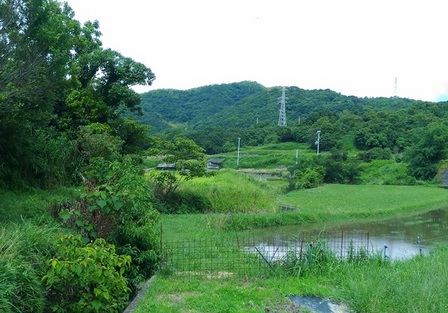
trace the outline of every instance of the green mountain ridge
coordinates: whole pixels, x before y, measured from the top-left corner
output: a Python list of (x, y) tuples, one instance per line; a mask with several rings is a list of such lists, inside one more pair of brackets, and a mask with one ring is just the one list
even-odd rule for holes
[[(276, 125), (278, 120), (281, 91), (281, 87), (265, 87), (256, 82), (244, 81), (228, 84), (210, 85), (187, 90), (165, 89), (154, 90), (141, 94), (142, 100), (141, 104), (143, 115), (136, 118), (145, 124), (151, 125), (153, 133), (166, 131), (172, 129), (176, 125), (181, 125), (190, 129), (199, 130), (212, 127), (217, 128), (246, 128), (258, 122)], [(405, 98), (359, 98), (355, 96), (346, 96), (328, 89), (322, 90), (306, 90), (294, 86), (286, 87), (286, 110), (288, 123), (297, 123), (299, 118), (305, 118), (313, 112), (327, 111), (337, 113), (347, 110), (353, 112), (377, 111), (381, 110), (388, 111), (403, 109), (424, 102)]]

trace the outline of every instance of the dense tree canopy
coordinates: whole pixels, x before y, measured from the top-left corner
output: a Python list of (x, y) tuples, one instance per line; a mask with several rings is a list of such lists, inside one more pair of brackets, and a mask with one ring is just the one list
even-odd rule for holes
[[(120, 137), (125, 142), (122, 150), (135, 152), (140, 143), (142, 148), (147, 142), (146, 138), (148, 129), (126, 121), (121, 122), (123, 109), (139, 112), (140, 96), (129, 87), (136, 85), (151, 84), (155, 77), (149, 68), (112, 50), (102, 48), (98, 22), (88, 22), (82, 25), (74, 19), (74, 13), (68, 5), (52, 0), (0, 0), (0, 181), (5, 186), (18, 181), (34, 181), (41, 185), (48, 185), (72, 176), (66, 174), (77, 168), (79, 163), (76, 142), (81, 126), (87, 126), (92, 123), (101, 123), (110, 127), (112, 135)], [(127, 143), (134, 147), (126, 147)]]

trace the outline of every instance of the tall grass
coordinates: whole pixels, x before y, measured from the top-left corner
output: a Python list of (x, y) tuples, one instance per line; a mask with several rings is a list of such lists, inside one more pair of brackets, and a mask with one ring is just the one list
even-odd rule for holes
[(45, 288), (42, 283), (41, 279), (45, 271), (45, 261), (52, 256), (54, 236), (58, 230), (52, 228), (35, 226), (29, 222), (24, 222), (20, 224), (9, 224), (0, 228), (0, 312), (43, 312), (45, 304)]
[(46, 223), (51, 218), (50, 205), (52, 203), (58, 203), (70, 198), (72, 198), (77, 191), (73, 189), (68, 189), (63, 188), (55, 190), (47, 190), (31, 189), (24, 192), (18, 193), (10, 191), (0, 190), (0, 224), (9, 222), (20, 223), (24, 220), (32, 220), (36, 222), (41, 222)]
[[(212, 312), (264, 312), (268, 311), (281, 312), (297, 311), (288, 300), (288, 295), (313, 295), (332, 299), (344, 303), (354, 312), (378, 313), (387, 312), (433, 312), (442, 313), (447, 312), (448, 300), (446, 293), (448, 286), (448, 270), (445, 263), (448, 258), (448, 246), (436, 248), (430, 255), (399, 262), (384, 261), (379, 257), (359, 262), (341, 262), (322, 251), (320, 256), (316, 255), (314, 270), (293, 258), (284, 266), (289, 266), (279, 275), (270, 276), (269, 279), (257, 279), (243, 280), (234, 276), (218, 277), (198, 277), (180, 281), (175, 277), (157, 277), (146, 296), (135, 312)], [(304, 270), (303, 275), (296, 275), (299, 270)]]
[(419, 257), (403, 262), (393, 262), (386, 267), (373, 265), (347, 268), (344, 273), (357, 279), (345, 279), (341, 276), (343, 296), (353, 309), (359, 312), (448, 312), (448, 299), (445, 294), (448, 289), (448, 269), (445, 264), (448, 257), (448, 246), (437, 248), (429, 257)]
[(206, 198), (212, 207), (211, 210), (214, 213), (220, 213), (239, 212), (243, 213), (266, 212), (273, 212), (277, 207), (276, 196), (270, 186), (262, 181), (248, 175), (242, 174), (232, 171), (222, 171), (211, 177), (203, 177), (194, 179), (186, 183), (182, 188), (182, 192), (193, 193), (199, 197)]
[(366, 163), (361, 163), (361, 171), (360, 180), (365, 184), (390, 185), (411, 185), (416, 184), (415, 178), (409, 176), (408, 172), (408, 168), (406, 163), (398, 163), (394, 160), (373, 160), (372, 162)]

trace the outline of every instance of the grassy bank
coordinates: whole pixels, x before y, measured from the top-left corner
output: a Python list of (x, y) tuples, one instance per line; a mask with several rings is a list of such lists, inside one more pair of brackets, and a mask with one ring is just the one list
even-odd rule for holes
[(313, 295), (336, 300), (344, 303), (356, 312), (441, 312), (446, 312), (448, 307), (445, 291), (448, 286), (448, 271), (444, 263), (448, 256), (448, 247), (440, 247), (429, 256), (396, 263), (384, 263), (376, 261), (361, 263), (342, 263), (333, 264), (321, 273), (298, 278), (293, 276), (264, 279), (255, 279), (248, 281), (230, 277), (222, 278), (181, 280), (171, 277), (157, 277), (135, 313), (153, 312), (267, 312), (268, 308), (272, 312), (298, 312), (291, 311), (290, 295)]

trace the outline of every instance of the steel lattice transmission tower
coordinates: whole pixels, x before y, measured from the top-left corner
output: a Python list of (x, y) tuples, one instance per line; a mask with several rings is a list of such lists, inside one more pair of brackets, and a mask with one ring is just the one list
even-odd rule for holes
[(279, 126), (287, 126), (286, 117), (286, 102), (285, 91), (285, 87), (283, 87), (282, 90), (282, 94), (280, 102), (280, 109), (278, 123)]

